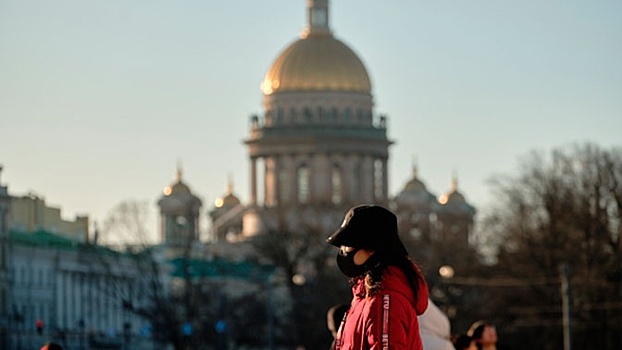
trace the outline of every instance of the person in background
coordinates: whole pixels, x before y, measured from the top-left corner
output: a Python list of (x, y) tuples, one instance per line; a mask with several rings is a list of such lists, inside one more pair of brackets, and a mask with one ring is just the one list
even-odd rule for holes
[(333, 339), (330, 349), (334, 348), (336, 337), (337, 339), (337, 333), (342, 322), (343, 321), (350, 306), (349, 304), (338, 304), (331, 307), (327, 312), (327, 326), (332, 335)]
[(424, 313), (428, 305), (428, 287), (421, 270), (409, 257), (406, 249), (398, 236), (397, 217), (389, 210), (381, 206), (370, 204), (365, 204), (351, 208), (347, 213), (341, 226), (327, 239), (328, 243), (339, 248), (336, 260), (340, 271), (348, 277), (352, 287), (353, 297), (345, 319), (338, 332), (334, 350), (365, 350), (369, 349), (416, 350), (423, 349), (417, 316)]
[(478, 321), (473, 323), (466, 335), (471, 336), (474, 341), (477, 345), (478, 349), (483, 350), (497, 350), (497, 334), (495, 326), (487, 322), (483, 321)]
[(478, 350), (477, 346), (475, 342), (471, 337), (466, 334), (460, 334), (454, 339), (453, 344), (455, 349), (458, 350)]
[(432, 300), (428, 300), (428, 306), (426, 310), (422, 315), (418, 316), (419, 322), (419, 328), (424, 350), (454, 350), (454, 346), (451, 341), (451, 327), (449, 319), (438, 307)]

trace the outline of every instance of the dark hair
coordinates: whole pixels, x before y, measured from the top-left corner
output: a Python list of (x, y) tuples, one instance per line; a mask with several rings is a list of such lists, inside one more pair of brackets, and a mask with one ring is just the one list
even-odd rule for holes
[(465, 334), (459, 334), (453, 341), (454, 348), (457, 350), (463, 350), (468, 348), (473, 340), (472, 337), (469, 336)]
[(45, 349), (50, 350), (63, 350), (62, 346), (56, 343), (52, 342), (49, 342), (44, 345), (44, 346)]
[(371, 293), (373, 293), (381, 287), (382, 283), (382, 275), (388, 266), (395, 266), (404, 272), (415, 297), (417, 299), (420, 284), (424, 277), (418, 265), (412, 259), (407, 256), (396, 256), (386, 258), (379, 256), (380, 262), (373, 267), (367, 274), (370, 278), (368, 286)]

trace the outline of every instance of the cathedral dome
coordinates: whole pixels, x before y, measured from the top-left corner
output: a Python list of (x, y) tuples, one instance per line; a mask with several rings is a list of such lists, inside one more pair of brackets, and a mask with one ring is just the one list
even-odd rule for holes
[(307, 25), (300, 38), (292, 43), (281, 52), (267, 72), (261, 85), (261, 89), (265, 96), (269, 96), (278, 92), (351, 92), (371, 95), (371, 83), (368, 73), (359, 57), (345, 44), (334, 37), (329, 27), (329, 17), (328, 0), (307, 0)]
[(346, 45), (337, 39), (330, 33), (322, 33), (318, 34), (311, 34), (296, 41), (287, 47), (276, 59), (266, 74), (261, 86), (262, 91), (266, 96), (277, 92), (296, 91), (335, 91), (344, 92), (371, 93), (371, 83), (368, 73), (359, 57)]

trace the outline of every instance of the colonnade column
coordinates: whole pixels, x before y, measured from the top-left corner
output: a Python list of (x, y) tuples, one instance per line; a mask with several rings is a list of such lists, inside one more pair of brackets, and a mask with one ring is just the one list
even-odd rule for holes
[(380, 161), (382, 161), (382, 173), (383, 179), (382, 190), (383, 196), (382, 200), (386, 202), (388, 199), (388, 158), (384, 158)]
[(250, 187), (250, 204), (252, 205), (256, 205), (257, 203), (257, 168), (256, 170), (257, 164), (257, 158), (255, 157), (251, 157), (250, 162), (250, 171), (251, 175), (250, 182), (251, 180)]
[(361, 200), (368, 202), (374, 201), (374, 169), (373, 158), (369, 155), (363, 155), (361, 161), (362, 159), (362, 173), (361, 179), (362, 183), (361, 190), (362, 196)]

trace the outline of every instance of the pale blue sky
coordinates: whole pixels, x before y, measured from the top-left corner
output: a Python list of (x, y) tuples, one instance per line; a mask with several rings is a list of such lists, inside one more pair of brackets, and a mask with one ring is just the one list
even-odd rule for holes
[[(224, 191), (228, 174), (233, 174), (235, 193), (245, 201), (248, 197), (248, 161), (242, 140), (247, 136), (249, 114), (261, 113), (260, 81), (278, 53), (299, 36), (305, 24), (305, 0), (224, 1), (120, 0), (5, 0), (0, 2), (0, 161), (4, 168), (1, 180), (15, 196), (31, 190), (45, 197), (50, 205), (61, 206), (66, 217), (84, 213), (101, 222), (111, 208), (124, 199), (147, 200), (153, 204), (152, 227), (155, 231), (155, 204), (163, 188), (173, 181), (177, 159), (182, 161), (185, 180), (204, 202), (202, 222), (207, 224), (205, 213)], [(460, 191), (481, 211), (490, 207), (492, 196), (486, 181), (497, 174), (511, 174), (517, 170), (518, 158), (534, 149), (546, 151), (575, 142), (592, 141), (603, 147), (622, 146), (622, 4), (620, 0), (410, 1), (332, 0), (330, 22), (334, 34), (360, 55), (372, 79), (376, 113), (389, 115), (389, 137), (397, 142), (390, 150), (390, 192), (394, 196), (411, 176), (412, 159), (417, 159), (420, 177), (437, 196), (448, 190), (453, 172), (458, 171)]]

